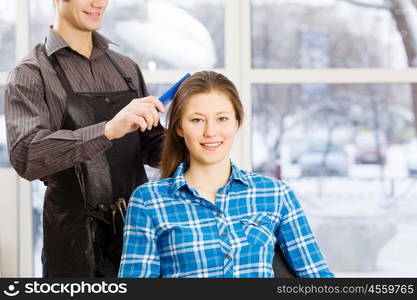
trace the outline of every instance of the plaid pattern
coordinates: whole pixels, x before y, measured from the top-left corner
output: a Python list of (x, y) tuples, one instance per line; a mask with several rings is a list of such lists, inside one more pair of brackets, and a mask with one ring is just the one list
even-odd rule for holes
[(291, 189), (282, 181), (241, 170), (232, 162), (232, 172), (229, 182), (217, 192), (215, 205), (199, 196), (198, 192), (186, 184), (184, 176), (187, 165), (183, 162), (177, 169), (173, 177), (144, 184), (136, 189), (131, 196), (124, 229), (124, 244), (119, 277), (253, 277), (274, 277), (272, 266), (275, 244), (279, 243), (290, 265), (298, 277), (334, 277), (325, 262), (301, 207)]

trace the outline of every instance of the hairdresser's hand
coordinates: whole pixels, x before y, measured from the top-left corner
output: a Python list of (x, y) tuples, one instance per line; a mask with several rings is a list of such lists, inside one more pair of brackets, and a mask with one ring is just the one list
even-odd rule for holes
[(109, 140), (117, 139), (122, 137), (129, 133), (139, 129), (143, 132), (148, 129), (150, 130), (159, 123), (159, 112), (163, 113), (165, 110), (164, 106), (159, 100), (152, 96), (138, 99), (134, 99), (126, 106), (111, 120), (106, 123), (104, 134)]

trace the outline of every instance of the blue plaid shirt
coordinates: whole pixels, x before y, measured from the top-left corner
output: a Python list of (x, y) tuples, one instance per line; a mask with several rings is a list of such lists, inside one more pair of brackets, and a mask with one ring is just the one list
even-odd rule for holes
[(184, 177), (187, 165), (183, 162), (177, 169), (173, 177), (144, 184), (136, 189), (131, 196), (125, 222), (123, 253), (118, 277), (253, 277), (275, 277), (272, 266), (275, 244), (279, 243), (289, 264), (298, 277), (334, 277), (325, 262), (302, 209), (294, 194), (288, 186), (281, 181), (254, 173), (241, 170), (232, 162), (232, 171), (229, 182), (217, 192), (215, 204), (200, 197), (197, 191), (188, 185)]

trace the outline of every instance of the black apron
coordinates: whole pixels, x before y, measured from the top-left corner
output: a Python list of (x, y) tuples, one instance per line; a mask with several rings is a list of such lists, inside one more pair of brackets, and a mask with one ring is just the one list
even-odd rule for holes
[[(71, 168), (47, 177), (45, 184), (47, 185), (44, 204), (44, 247), (43, 251), (44, 277), (116, 277), (120, 263), (122, 244), (123, 216), (131, 192), (138, 186), (147, 181), (146, 175), (141, 157), (140, 131), (135, 131), (121, 138), (112, 141), (112, 147), (92, 160), (78, 163)], [(106, 52), (105, 54), (126, 82), (128, 89), (124, 91), (93, 93), (75, 93), (54, 53), (48, 58), (67, 94), (67, 105), (62, 122), (61, 129), (74, 130), (112, 119), (122, 108), (129, 104), (132, 99), (141, 97), (132, 82), (110, 55)]]

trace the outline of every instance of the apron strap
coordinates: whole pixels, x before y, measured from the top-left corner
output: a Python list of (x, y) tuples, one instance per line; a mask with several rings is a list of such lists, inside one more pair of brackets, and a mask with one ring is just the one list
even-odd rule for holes
[[(50, 62), (55, 71), (65, 90), (68, 96), (75, 96), (75, 93), (70, 84), (68, 78), (65, 73), (55, 54), (48, 56), (46, 53), (46, 39), (44, 45), (43, 43), (43, 48), (45, 55)], [(110, 54), (106, 50), (105, 54), (113, 65), (124, 80), (130, 90), (137, 93), (137, 90), (133, 83), (132, 78), (126, 75), (126, 74), (120, 66)]]
[(75, 94), (64, 71), (57, 58), (55, 54), (53, 54), (49, 56), (47, 55), (46, 50), (45, 44), (44, 43), (43, 48), (45, 55), (50, 62), (58, 77), (66, 92), (68, 97), (73, 97), (76, 95)]
[(137, 92), (137, 90), (133, 83), (132, 78), (126, 75), (126, 74), (120, 66), (110, 54), (109, 54), (107, 50), (105, 53), (111, 62), (123, 78), (131, 91)]

